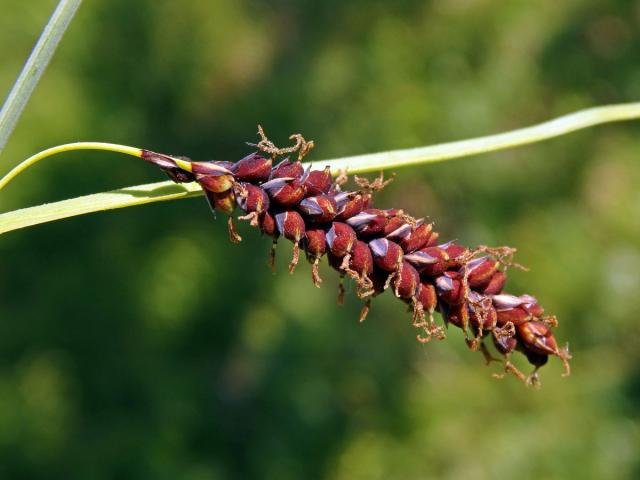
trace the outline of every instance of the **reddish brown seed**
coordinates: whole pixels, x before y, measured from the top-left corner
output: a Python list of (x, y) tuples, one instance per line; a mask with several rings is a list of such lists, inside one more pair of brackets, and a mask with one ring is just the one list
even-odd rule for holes
[(518, 297), (507, 294), (501, 294), (492, 296), (494, 306), (496, 310), (498, 319), (496, 323), (500, 326), (504, 326), (507, 322), (511, 322), (516, 326), (517, 326), (531, 319), (530, 314), (522, 307), (527, 301), (533, 298), (528, 296)]
[(446, 317), (446, 321), (464, 330), (467, 328), (469, 320), (469, 314), (467, 306), (464, 302), (459, 305), (455, 305), (450, 307)]
[(489, 256), (483, 257), (474, 259), (468, 262), (465, 267), (468, 274), (468, 283), (471, 288), (477, 288), (486, 285), (491, 279), (493, 275), (497, 270), (499, 263)]
[(310, 228), (306, 229), (305, 236), (305, 241), (304, 246), (305, 250), (310, 257), (316, 258), (320, 257), (326, 253), (326, 234), (324, 229), (316, 228)]
[(426, 247), (431, 247), (436, 246), (439, 238), (439, 233), (437, 232), (432, 232), (432, 233), (426, 245)]
[(319, 195), (312, 197), (307, 197), (301, 201), (298, 207), (301, 212), (306, 216), (308, 220), (318, 223), (323, 223), (331, 221), (336, 216), (337, 206), (336, 202), (332, 196), (326, 195)]
[(211, 192), (216, 193), (221, 193), (226, 191), (232, 188), (234, 180), (234, 177), (231, 175), (220, 174), (216, 175), (209, 175), (197, 174), (196, 179), (202, 188)]
[(518, 343), (515, 337), (499, 336), (494, 334), (493, 337), (494, 344), (497, 350), (504, 355), (508, 355), (514, 351), (518, 344)]
[(520, 297), (508, 294), (499, 294), (492, 297), (494, 305), (498, 311), (520, 306), (527, 302)]
[(305, 225), (302, 217), (297, 211), (287, 211), (275, 215), (276, 224), (280, 234), (293, 242), (298, 242), (305, 236)]
[(265, 158), (257, 153), (252, 153), (235, 163), (232, 168), (231, 168), (237, 180), (247, 182), (256, 183), (260, 183), (268, 180), (271, 173), (272, 165), (272, 160), (269, 158)]
[(367, 244), (363, 241), (357, 240), (353, 247), (349, 267), (361, 276), (371, 276), (373, 269), (373, 258), (370, 250)]
[(285, 159), (273, 168), (270, 178), (273, 179), (277, 178), (290, 177), (295, 179), (299, 179), (303, 176), (304, 172), (304, 168), (299, 161), (291, 162), (287, 159)]
[(415, 297), (420, 283), (420, 276), (414, 267), (404, 260), (401, 264), (398, 277), (395, 282), (395, 290), (396, 296), (405, 299), (411, 299)]
[(444, 272), (446, 273), (436, 278), (435, 284), (438, 295), (440, 299), (450, 305), (457, 305), (463, 302), (464, 298), (464, 290), (461, 279), (462, 278), (460, 274), (456, 272)]
[(284, 177), (282, 178), (277, 178), (264, 183), (261, 187), (267, 191), (273, 202), (283, 207), (288, 208), (294, 207), (299, 204), (304, 197), (304, 188), (299, 180), (293, 180), (289, 177)]
[(425, 311), (429, 312), (433, 312), (437, 305), (437, 296), (435, 288), (431, 283), (422, 282), (419, 286), (416, 295), (417, 301), (422, 304)]
[(432, 224), (421, 224), (414, 230), (405, 238), (400, 242), (400, 245), (406, 253), (410, 253), (418, 250), (422, 248), (427, 244), (432, 233)]
[(352, 217), (360, 213), (365, 208), (365, 197), (359, 193), (355, 194), (352, 192), (340, 192), (335, 195), (339, 205), (338, 213), (335, 220), (343, 222)]
[(303, 177), (303, 184), (308, 195), (319, 195), (328, 193), (331, 187), (332, 181), (330, 167), (327, 166), (324, 170), (311, 170), (307, 175)]
[(462, 261), (468, 252), (467, 248), (453, 242), (446, 242), (448, 243), (438, 246), (446, 252), (449, 258), (448, 264), (448, 268), (456, 268), (462, 266)]
[(367, 209), (352, 217), (347, 219), (346, 222), (355, 229), (360, 236), (370, 236), (380, 234), (382, 234), (388, 221), (387, 215), (385, 211), (377, 209)]
[(343, 273), (343, 257), (339, 257), (333, 254), (328, 249), (327, 253), (327, 257), (329, 266), (338, 271)]
[(260, 213), (269, 209), (270, 202), (267, 193), (261, 188), (249, 183), (242, 183), (236, 190), (236, 195), (238, 206), (247, 213), (255, 212)]
[[(441, 260), (436, 257), (431, 255), (425, 251), (417, 251), (410, 253), (404, 255), (404, 259), (410, 263), (420, 272), (424, 272), (426, 267), (426, 266), (435, 264)], [(444, 253), (441, 254), (445, 255)]]
[(536, 321), (529, 321), (517, 326), (517, 332), (525, 346), (533, 352), (544, 355), (558, 355), (558, 347), (550, 328), (542, 322)]
[(385, 238), (375, 239), (369, 242), (369, 247), (371, 250), (375, 265), (386, 271), (393, 272), (397, 271), (401, 263), (403, 256), (403, 251), (399, 245)]
[(389, 278), (392, 273), (383, 270), (379, 268), (374, 267), (373, 271), (370, 277), (372, 281), (375, 294), (383, 293), (385, 289), (389, 287)]
[(538, 354), (540, 353), (533, 352), (525, 348), (523, 353), (524, 353), (527, 358), (528, 362), (538, 368), (544, 366), (548, 361), (548, 355)]
[(523, 295), (519, 298), (524, 301), (521, 307), (528, 313), (533, 317), (539, 318), (544, 314), (544, 310), (542, 306), (538, 302), (536, 298), (529, 295)]
[(497, 313), (493, 305), (490, 297), (483, 297), (475, 292), (471, 291), (468, 296), (469, 301), (468, 303), (470, 324), (478, 329), (487, 330), (493, 329), (497, 323)]
[(539, 318), (543, 316), (544, 312), (544, 308), (538, 304), (534, 304), (529, 304), (522, 307), (533, 317), (538, 318)]
[(232, 189), (222, 193), (215, 193), (204, 190), (210, 205), (214, 210), (220, 211), (228, 215), (232, 214), (236, 207), (236, 203), (235, 194)]
[(382, 211), (387, 215), (388, 218), (393, 218), (401, 215), (405, 212), (402, 209), (390, 208)]
[(279, 233), (277, 227), (274, 216), (270, 212), (266, 211), (261, 215), (260, 220), (260, 228), (263, 234), (265, 234), (277, 238), (279, 237)]
[(433, 277), (438, 276), (444, 273), (448, 266), (448, 262), (449, 258), (446, 252), (442, 249), (436, 246), (431, 247), (427, 247), (407, 255), (406, 254), (407, 260), (413, 263), (421, 274), (425, 276), (429, 276)]
[(497, 310), (497, 322), (498, 326), (503, 326), (507, 323), (510, 322), (517, 326), (523, 323), (528, 321), (531, 317), (523, 308), (519, 307), (513, 307), (515, 308), (501, 310)]
[(363, 211), (372, 207), (372, 197), (371, 193), (362, 193)]
[(334, 256), (341, 258), (343, 257), (352, 250), (353, 246), (357, 239), (355, 231), (347, 224), (340, 222), (333, 222), (330, 229), (327, 232), (326, 239), (329, 249)]
[(497, 313), (494, 307), (489, 303), (489, 304), (484, 311), (480, 312), (476, 310), (473, 314), (472, 319), (477, 322), (476, 326), (480, 327), (485, 330), (491, 330), (496, 327), (497, 323)]
[(505, 272), (500, 271), (496, 271), (492, 276), (486, 286), (482, 289), (482, 293), (489, 295), (496, 295), (501, 293), (503, 289), (506, 282), (507, 277)]
[(383, 235), (387, 238), (398, 243), (403, 239), (407, 237), (411, 232), (412, 227), (405, 220), (400, 217), (396, 216), (389, 219), (387, 223), (384, 228)]

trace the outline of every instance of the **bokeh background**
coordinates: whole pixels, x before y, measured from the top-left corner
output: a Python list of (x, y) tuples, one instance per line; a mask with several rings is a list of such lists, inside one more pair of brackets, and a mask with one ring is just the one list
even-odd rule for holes
[[(244, 243), (230, 245), (223, 220), (214, 221), (201, 197), (70, 219), (2, 235), (0, 252), (0, 478), (236, 479), (541, 478), (640, 478), (640, 124), (606, 125), (512, 151), (398, 171), (395, 183), (382, 194), (379, 203), (433, 218), (445, 237), (471, 244), (514, 245), (531, 272), (511, 274), (511, 291), (532, 293), (561, 320), (556, 337), (572, 344), (574, 374), (565, 380), (557, 360), (542, 370), (542, 390), (525, 389), (515, 378), (495, 381), (479, 355), (467, 351), (459, 331), (451, 331), (447, 341), (418, 345), (403, 306), (389, 295), (378, 298), (367, 321), (358, 325), (359, 303), (352, 295), (344, 307), (335, 305), (336, 276), (325, 267), (323, 289), (313, 287), (307, 263), (292, 276), (285, 273), (291, 245), (280, 244), (277, 276), (265, 266), (271, 243), (243, 225)], [(640, 99), (640, 1), (624, 0), (497, 2), (485, 0), (409, 1), (97, 0), (83, 4), (0, 159), (1, 172), (44, 147), (76, 140), (112, 141), (205, 159), (235, 160), (247, 153), (259, 121), (279, 144), (298, 130), (316, 141), (315, 159), (430, 144), (503, 131), (590, 106)], [(107, 153), (79, 152), (50, 159), (17, 180), (1, 194), (1, 211), (118, 187), (163, 180), (158, 171), (134, 159)], [(7, 92), (56, 2), (0, 0), (0, 93)]]

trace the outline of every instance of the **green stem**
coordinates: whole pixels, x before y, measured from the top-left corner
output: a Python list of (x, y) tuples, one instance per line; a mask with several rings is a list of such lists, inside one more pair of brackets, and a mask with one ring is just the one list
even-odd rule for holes
[(77, 142), (75, 143), (65, 144), (49, 148), (34, 155), (25, 160), (12, 169), (10, 172), (0, 179), (0, 191), (17, 176), (33, 165), (51, 156), (61, 153), (80, 150), (99, 150), (108, 151), (140, 157), (142, 150), (138, 148), (117, 144), (101, 142)]
[[(640, 118), (640, 102), (599, 107), (584, 110), (533, 126), (500, 134), (424, 147), (362, 155), (314, 162), (318, 167), (330, 166), (334, 175), (344, 168), (350, 173), (362, 173), (447, 160), (520, 146), (560, 136), (578, 130), (601, 124)], [(161, 182), (90, 195), (0, 214), (0, 234), (29, 226), (88, 213), (195, 196), (202, 193), (197, 184), (177, 185), (170, 182)], [(105, 149), (139, 156), (140, 149), (115, 145), (119, 149), (111, 148), (113, 144), (78, 143), (54, 148), (34, 156), (21, 164), (29, 163), (14, 174), (10, 173), (0, 181), (0, 188), (30, 165), (54, 153), (57, 148), (66, 147), (62, 151), (68, 151), (70, 145), (80, 146), (103, 145)]]
[(499, 134), (423, 147), (340, 158), (326, 162), (316, 162), (331, 166), (332, 171), (347, 168), (350, 173), (361, 173), (378, 171), (392, 167), (396, 168), (455, 159), (482, 153), (497, 151), (533, 143), (564, 135), (582, 129), (602, 124), (636, 119), (640, 119), (640, 102), (597, 107), (583, 110), (532, 126)]
[(81, 0), (61, 0), (53, 13), (24, 66), (19, 76), (11, 90), (0, 112), (0, 154), (4, 148), (20, 116), (34, 89), (52, 57), (63, 35), (80, 5)]

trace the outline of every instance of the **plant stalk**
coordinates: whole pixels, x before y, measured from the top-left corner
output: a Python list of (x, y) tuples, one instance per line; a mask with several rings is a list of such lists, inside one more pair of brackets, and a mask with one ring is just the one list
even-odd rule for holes
[(13, 86), (0, 112), (0, 155), (4, 148), (38, 82), (52, 57), (63, 35), (81, 3), (81, 0), (61, 0), (54, 11)]

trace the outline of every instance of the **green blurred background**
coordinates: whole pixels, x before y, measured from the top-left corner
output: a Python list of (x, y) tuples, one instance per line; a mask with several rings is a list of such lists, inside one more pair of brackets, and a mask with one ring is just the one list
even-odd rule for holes
[[(230, 245), (223, 220), (214, 221), (201, 197), (75, 218), (5, 234), (0, 242), (0, 478), (184, 479), (343, 479), (640, 478), (640, 124), (608, 125), (507, 152), (401, 171), (377, 203), (433, 218), (444, 236), (470, 244), (514, 245), (531, 273), (512, 273), (510, 291), (535, 294), (546, 308), (560, 317), (557, 339), (571, 342), (574, 374), (564, 379), (557, 358), (542, 371), (542, 390), (525, 389), (515, 378), (495, 381), (479, 355), (468, 352), (459, 331), (451, 331), (447, 341), (418, 345), (404, 307), (389, 295), (378, 298), (367, 321), (358, 325), (359, 302), (352, 295), (344, 307), (335, 305), (336, 277), (323, 266), (323, 289), (313, 287), (306, 262), (292, 277), (285, 272), (291, 244), (280, 244), (277, 276), (265, 267), (270, 243), (243, 224), (244, 243)], [(1, 172), (44, 147), (79, 140), (111, 141), (206, 159), (234, 160), (248, 153), (259, 121), (278, 144), (298, 130), (317, 142), (312, 160), (421, 145), (499, 132), (591, 106), (640, 99), (640, 1), (623, 0), (500, 2), (483, 0), (409, 1), (96, 0), (84, 2), (0, 159)], [(1, 193), (1, 211), (129, 185), (164, 180), (157, 170), (134, 159), (106, 153), (80, 152), (53, 158), (22, 177)], [(7, 93), (56, 2), (0, 0), (0, 94)]]

